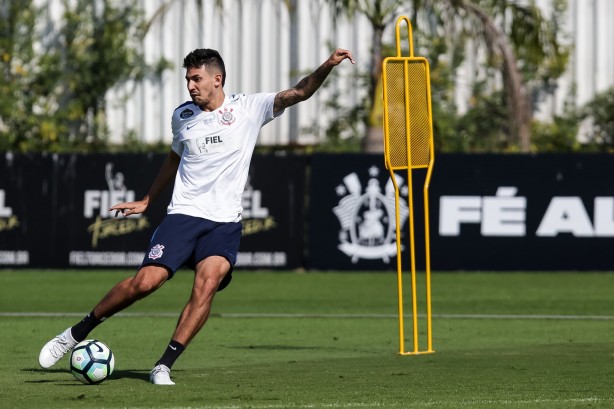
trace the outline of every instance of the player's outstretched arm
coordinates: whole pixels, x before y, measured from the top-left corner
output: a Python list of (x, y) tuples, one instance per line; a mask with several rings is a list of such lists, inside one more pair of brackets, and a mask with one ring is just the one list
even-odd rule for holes
[(340, 64), (343, 60), (348, 59), (353, 65), (355, 62), (350, 51), (342, 49), (336, 49), (333, 53), (323, 64), (312, 73), (304, 78), (294, 87), (284, 91), (279, 92), (276, 96), (274, 102), (274, 112), (279, 112), (289, 107), (307, 99), (312, 96), (315, 92), (323, 83), (334, 67)]
[(140, 201), (120, 203), (113, 206), (108, 211), (115, 211), (116, 218), (120, 213), (124, 216), (128, 216), (132, 214), (137, 214), (144, 213), (147, 209), (150, 203), (154, 201), (168, 184), (174, 179), (179, 165), (180, 158), (172, 149), (167, 156), (151, 186), (147, 195)]

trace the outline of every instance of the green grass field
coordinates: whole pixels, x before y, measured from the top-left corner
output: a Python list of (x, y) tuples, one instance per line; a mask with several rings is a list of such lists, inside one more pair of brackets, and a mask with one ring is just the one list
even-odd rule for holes
[[(2, 408), (244, 408), (271, 409), (302, 408), (614, 408), (614, 273), (433, 273), (433, 355), (399, 356), (395, 273), (302, 273), (236, 272), (232, 285), (215, 299), (213, 317), (173, 367), (174, 387), (157, 387), (148, 383), (148, 372), (165, 347), (180, 310), (189, 295), (192, 273), (183, 270), (159, 291), (98, 327), (90, 336), (106, 342), (116, 354), (116, 370), (104, 384), (89, 386), (78, 383), (69, 372), (67, 357), (50, 370), (39, 369), (37, 359), (40, 348), (47, 340), (80, 319), (115, 282), (131, 273), (112, 271), (57, 272), (53, 271), (0, 271), (0, 335), (1, 339), (0, 404)], [(406, 347), (412, 347), (409, 331)]]

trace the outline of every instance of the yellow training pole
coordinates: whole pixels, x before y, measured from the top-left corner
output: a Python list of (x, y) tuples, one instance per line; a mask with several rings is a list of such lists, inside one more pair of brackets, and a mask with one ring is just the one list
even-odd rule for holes
[[(434, 150), (432, 126), (432, 112), (428, 61), (421, 57), (414, 57), (411, 23), (407, 17), (401, 16), (396, 21), (396, 56), (386, 58), (383, 63), (382, 76), (384, 107), (384, 124), (385, 162), (395, 189), (397, 262), (397, 271), (400, 354), (405, 355), (435, 352), (432, 348), (432, 327), (430, 261), (430, 243), (428, 203), (428, 191), (434, 163)], [(427, 171), (423, 190), (424, 198), (424, 207), (426, 263), (425, 279), (426, 291), (427, 346), (426, 351), (420, 351), (418, 324), (417, 281), (416, 277), (414, 199), (412, 170), (426, 167)], [(404, 342), (403, 281), (402, 250), (400, 228), (400, 210), (399, 186), (395, 172), (399, 170), (407, 170), (407, 176), (409, 217), (409, 239), (411, 270), (412, 319), (413, 335), (413, 351), (406, 353)], [(401, 57), (400, 27), (404, 20), (408, 28), (409, 57)]]
[[(411, 137), (407, 137), (411, 135), (411, 126), (410, 97), (409, 92), (405, 92), (405, 111), (406, 123), (405, 136), (406, 134), (407, 169), (408, 200), (409, 212), (409, 238), (410, 242), (411, 290), (412, 312), (413, 336), (413, 352), (417, 353), (419, 349), (418, 338), (418, 313), (417, 308), (416, 277), (415, 250), (415, 238), (414, 215), (413, 180), (411, 162)], [(409, 77), (407, 64), (405, 61), (403, 65), (404, 84), (409, 84)], [(400, 25), (398, 20), (397, 25), (397, 53), (400, 53), (400, 33), (399, 31)], [(413, 46), (410, 46), (410, 57), (413, 57)], [(407, 21), (408, 29), (410, 26), (409, 20)], [(401, 254), (397, 254), (397, 258), (401, 258)], [(411, 35), (408, 33), (411, 45)], [(399, 236), (396, 240), (400, 240)], [(402, 276), (402, 273), (397, 275)], [(405, 319), (401, 316), (400, 319)]]

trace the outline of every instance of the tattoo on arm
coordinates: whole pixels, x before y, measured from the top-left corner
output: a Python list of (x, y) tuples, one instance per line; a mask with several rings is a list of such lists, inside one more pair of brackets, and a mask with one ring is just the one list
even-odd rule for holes
[(276, 97), (275, 104), (275, 112), (279, 111), (305, 100), (312, 96), (315, 92), (323, 83), (332, 70), (333, 66), (324, 64), (312, 73), (300, 80), (295, 87), (279, 92)]
[(279, 92), (276, 97), (275, 104), (276, 111), (279, 111), (296, 104), (301, 101), (301, 100), (297, 94), (296, 90), (293, 88), (283, 91)]

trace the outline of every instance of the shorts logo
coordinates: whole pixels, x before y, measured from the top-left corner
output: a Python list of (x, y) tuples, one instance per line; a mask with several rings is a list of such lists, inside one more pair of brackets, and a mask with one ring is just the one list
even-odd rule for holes
[(154, 260), (159, 258), (162, 257), (163, 253), (164, 246), (159, 244), (158, 244), (151, 248), (148, 256), (149, 258)]

